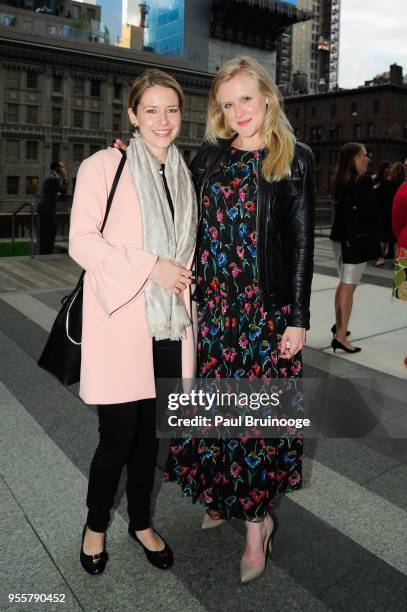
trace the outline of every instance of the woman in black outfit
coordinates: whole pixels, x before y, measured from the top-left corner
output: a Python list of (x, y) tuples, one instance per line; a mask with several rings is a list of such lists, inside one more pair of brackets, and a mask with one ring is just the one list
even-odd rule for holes
[[(335, 213), (333, 225), (330, 237), (332, 241), (340, 280), (335, 296), (335, 306), (336, 324), (330, 329), (335, 336), (331, 343), (334, 350), (340, 349), (348, 353), (358, 352), (362, 349), (353, 346), (348, 340), (348, 324), (351, 314), (355, 289), (360, 281), (368, 261), (378, 256), (379, 252), (379, 244), (375, 237), (375, 220), (376, 216), (372, 178), (366, 173), (369, 161), (365, 145), (358, 143), (348, 143), (340, 150), (334, 185)], [(353, 246), (354, 252), (350, 254), (349, 247), (345, 253), (346, 243)]]
[[(206, 141), (195, 157), (191, 167), (200, 207), (196, 273), (199, 329), (198, 334), (197, 376), (209, 382), (214, 379), (243, 380), (289, 378), (292, 385), (302, 373), (301, 351), (310, 319), (309, 307), (313, 266), (313, 225), (314, 191), (313, 156), (309, 147), (296, 141), (282, 107), (279, 92), (266, 70), (252, 58), (242, 57), (230, 61), (220, 68), (212, 85), (209, 101)], [(182, 494), (202, 503), (206, 511), (202, 525), (203, 529), (214, 528), (233, 518), (246, 522), (246, 541), (241, 563), (241, 582), (249, 582), (263, 574), (275, 526), (270, 513), (278, 496), (301, 488), (302, 438), (294, 435), (270, 438), (249, 432), (229, 438), (192, 437), (172, 441), (165, 476), (181, 485)]]

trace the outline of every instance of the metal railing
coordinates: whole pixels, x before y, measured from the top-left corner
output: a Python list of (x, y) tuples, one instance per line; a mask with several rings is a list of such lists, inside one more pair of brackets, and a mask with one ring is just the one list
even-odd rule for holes
[(11, 224), (12, 222), (11, 232), (12, 250), (12, 254), (15, 255), (16, 227), (16, 217), (24, 208), (29, 207), (30, 209), (30, 256), (33, 260), (34, 256), (34, 218), (35, 202), (26, 202), (20, 206), (17, 210), (12, 213), (12, 217)]

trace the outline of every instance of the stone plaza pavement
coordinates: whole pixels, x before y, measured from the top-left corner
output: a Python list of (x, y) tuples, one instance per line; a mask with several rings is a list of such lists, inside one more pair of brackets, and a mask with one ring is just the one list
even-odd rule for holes
[[(126, 510), (122, 485), (108, 536), (109, 564), (103, 576), (93, 577), (84, 573), (79, 564), (80, 535), (85, 518), (85, 501), (88, 467), (97, 441), (96, 412), (78, 399), (77, 387), (65, 388), (35, 365), (63, 296), (75, 282), (79, 271), (66, 255), (0, 260), (0, 539), (0, 610), (172, 611), (306, 611), (399, 612), (407, 607), (407, 370), (402, 361), (407, 352), (407, 303), (391, 302), (391, 266), (378, 270), (370, 266), (357, 293), (350, 327), (353, 342), (364, 349), (357, 355), (332, 354), (329, 329), (333, 322), (333, 295), (337, 282), (328, 239), (317, 238), (316, 270), (312, 299), (312, 325), (304, 352), (305, 376), (326, 379), (334, 386), (340, 378), (345, 386), (356, 378), (367, 390), (371, 384), (379, 391), (383, 416), (375, 434), (357, 438), (323, 438), (305, 443), (305, 488), (284, 498), (278, 510), (279, 528), (265, 574), (261, 579), (245, 587), (239, 584), (239, 563), (244, 543), (244, 527), (237, 520), (209, 532), (201, 532), (202, 508), (180, 497), (177, 486), (162, 483), (162, 468), (167, 444), (162, 441), (156, 481), (154, 523), (173, 547), (176, 559), (172, 570), (163, 573), (153, 568), (127, 535)], [(9, 603), (9, 593), (64, 594), (66, 603)]]

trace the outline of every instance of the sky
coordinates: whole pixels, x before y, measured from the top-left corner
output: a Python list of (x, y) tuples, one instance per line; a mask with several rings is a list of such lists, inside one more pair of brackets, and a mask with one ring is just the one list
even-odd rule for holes
[(389, 65), (395, 62), (403, 67), (403, 74), (407, 74), (407, 0), (341, 0), (340, 48), (339, 57), (339, 86), (347, 88), (360, 85), (374, 76), (389, 70)]

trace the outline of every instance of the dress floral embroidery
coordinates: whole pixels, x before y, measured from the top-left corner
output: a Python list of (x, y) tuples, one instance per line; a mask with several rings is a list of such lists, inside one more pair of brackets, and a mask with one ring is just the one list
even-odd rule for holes
[[(226, 164), (216, 171), (204, 188), (198, 250), (197, 286), (199, 335), (198, 340), (198, 377), (203, 378), (241, 378), (269, 380), (273, 378), (297, 378), (301, 375), (302, 363), (298, 354), (292, 361), (279, 359), (278, 343), (286, 327), (290, 306), (269, 312), (264, 310), (257, 284), (256, 241), (256, 220), (259, 164), (265, 151), (240, 151), (232, 147)], [(213, 518), (239, 518), (252, 521), (261, 521), (272, 504), (275, 496), (301, 487), (302, 440), (298, 437), (286, 436), (276, 439), (253, 438), (243, 434), (235, 439), (180, 438), (172, 440), (165, 473), (165, 480), (175, 480), (181, 485), (183, 494), (203, 503)]]

